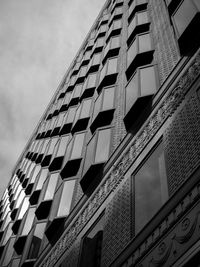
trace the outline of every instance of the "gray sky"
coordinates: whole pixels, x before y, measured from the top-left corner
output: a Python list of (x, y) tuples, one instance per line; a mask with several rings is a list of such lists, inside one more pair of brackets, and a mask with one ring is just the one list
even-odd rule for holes
[(51, 98), (63, 76), (102, 7), (106, 0), (9, 0), (0, 0), (0, 198), (10, 178), (12, 170), (17, 160), (33, 130)]

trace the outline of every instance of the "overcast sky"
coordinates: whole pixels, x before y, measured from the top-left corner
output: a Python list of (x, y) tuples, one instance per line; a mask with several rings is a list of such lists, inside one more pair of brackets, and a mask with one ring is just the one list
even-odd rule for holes
[(0, 180), (0, 198), (10, 178), (12, 170), (25, 145), (63, 76), (102, 7), (106, 0), (4, 0), (0, 0)]

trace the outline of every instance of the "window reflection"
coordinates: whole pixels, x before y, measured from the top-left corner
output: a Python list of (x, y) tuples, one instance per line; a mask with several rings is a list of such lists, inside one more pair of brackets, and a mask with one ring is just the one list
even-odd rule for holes
[(153, 153), (150, 156), (139, 170), (135, 175), (135, 232), (138, 233), (143, 227), (153, 216), (157, 212), (161, 206), (168, 198), (168, 192), (166, 172), (165, 164), (163, 143), (160, 143)]
[(64, 184), (61, 197), (57, 214), (57, 217), (60, 217), (68, 215), (70, 211), (71, 204), (74, 188), (76, 180), (69, 180), (71, 181), (66, 181)]
[(52, 173), (48, 179), (48, 183), (44, 197), (44, 200), (49, 200), (53, 199), (54, 194), (58, 180), (58, 173), (54, 173), (53, 175)]
[(24, 235), (28, 235), (29, 232), (32, 226), (35, 216), (35, 210), (36, 208), (34, 207), (32, 207), (28, 210), (27, 215), (25, 219), (21, 235), (23, 236)]

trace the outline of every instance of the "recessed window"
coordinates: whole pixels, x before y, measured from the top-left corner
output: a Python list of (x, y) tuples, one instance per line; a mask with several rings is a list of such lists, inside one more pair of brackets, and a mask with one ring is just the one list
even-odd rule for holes
[(149, 156), (145, 162), (140, 168), (134, 175), (135, 193), (135, 232), (138, 233), (148, 222), (156, 213), (160, 208), (168, 199), (168, 192), (166, 172), (165, 164), (163, 143), (161, 142), (156, 148), (153, 153)]
[[(82, 241), (81, 256), (79, 261), (80, 265), (79, 264), (80, 267), (91, 266), (100, 267), (101, 265), (101, 255), (103, 239), (104, 221), (104, 213), (94, 226), (91, 227), (91, 228), (84, 237)], [(62, 265), (63, 267), (66, 266), (64, 261)]]

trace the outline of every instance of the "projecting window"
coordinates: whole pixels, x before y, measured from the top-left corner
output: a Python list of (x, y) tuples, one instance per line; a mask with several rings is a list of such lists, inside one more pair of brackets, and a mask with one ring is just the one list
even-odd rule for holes
[(69, 133), (71, 129), (74, 119), (76, 112), (77, 106), (72, 106), (74, 107), (70, 107), (64, 119), (62, 128), (60, 132), (61, 136), (62, 135)]
[(117, 35), (119, 35), (121, 31), (122, 25), (122, 20), (120, 19), (116, 19), (118, 20), (114, 20), (111, 25), (108, 31), (107, 38), (106, 42), (108, 42), (110, 38), (111, 37)]
[(27, 212), (26, 218), (25, 218), (21, 233), (22, 237), (24, 235), (28, 235), (29, 232), (32, 226), (35, 216), (35, 207), (31, 207)]
[[(82, 241), (81, 254), (79, 262), (79, 267), (89, 267), (87, 266), (94, 267), (100, 267), (101, 265), (101, 259), (102, 243), (103, 239), (104, 221), (104, 214), (103, 214), (97, 223), (93, 226), (91, 228), (85, 236)], [(60, 266), (65, 266), (65, 262)]]
[(165, 164), (163, 143), (161, 142), (155, 149), (151, 155), (147, 158), (145, 162), (140, 168), (133, 176), (134, 181), (135, 195), (135, 233), (137, 234), (148, 222), (156, 213), (160, 208), (168, 199), (168, 190), (166, 172)]
[(13, 246), (15, 241), (15, 237), (11, 238), (10, 238), (9, 242), (8, 242), (6, 247), (4, 251), (5, 251), (2, 258), (3, 258), (2, 263), (1, 261), (2, 266), (8, 266), (9, 263), (12, 258), (14, 251), (14, 250)]
[(44, 196), (43, 200), (52, 200), (55, 192), (56, 187), (58, 180), (58, 174), (56, 173), (53, 174), (52, 173), (47, 181), (47, 185)]
[(180, 49), (180, 52), (184, 54), (192, 50), (197, 49), (200, 41), (198, 36), (196, 33), (196, 29), (200, 27), (200, 6), (199, 1), (191, 0), (185, 0), (180, 3), (180, 4), (176, 10), (172, 15), (172, 20), (174, 24), (175, 28), (176, 34), (177, 35)]
[(46, 225), (46, 223), (38, 223), (40, 224), (36, 224), (33, 234), (32, 239), (30, 245), (29, 251), (28, 252), (27, 259), (36, 259), (39, 253), (39, 252), (41, 245), (44, 234), (45, 229)]
[(125, 112), (126, 114), (124, 120), (126, 127), (129, 128), (139, 117), (142, 113), (147, 107), (156, 91), (157, 87), (157, 82), (155, 68), (154, 66), (146, 66), (143, 68), (139, 68), (133, 76), (125, 89), (126, 99)]
[(69, 102), (71, 98), (71, 94), (73, 94), (71, 92), (67, 92), (65, 95), (65, 97), (64, 97), (60, 111), (64, 111), (67, 110)]
[(153, 59), (153, 54), (154, 50), (153, 49), (151, 37), (150, 33), (146, 33), (144, 34), (140, 34), (136, 36), (136, 37), (130, 46), (127, 53), (127, 72), (126, 70), (127, 79), (131, 78), (130, 77), (133, 73), (136, 68), (140, 66), (145, 65), (152, 63)]
[(60, 234), (62, 233), (62, 231), (64, 224), (66, 216), (70, 213), (72, 199), (74, 191), (76, 180), (68, 180), (63, 182), (56, 192), (55, 195), (52, 206), (51, 212), (49, 218), (49, 224), (45, 233), (47, 237), (50, 241), (54, 238), (58, 239)]
[(102, 91), (96, 100), (94, 106), (92, 121), (91, 128), (92, 132), (94, 132), (98, 126), (99, 127), (105, 126), (111, 123), (113, 116), (114, 107), (115, 87), (109, 87), (102, 90)]
[(85, 191), (93, 181), (95, 177), (99, 172), (104, 164), (108, 159), (110, 151), (111, 130), (111, 128), (106, 128), (104, 129), (100, 129), (97, 131), (95, 133), (88, 143), (86, 153), (83, 171), (83, 176), (80, 182), (83, 190)]
[(101, 91), (102, 87), (111, 85), (115, 83), (116, 82), (117, 74), (117, 66), (118, 58), (116, 57), (112, 58), (109, 58), (106, 62), (102, 69), (101, 70), (99, 82), (98, 89), (97, 87), (98, 94)]
[(77, 84), (75, 87), (71, 96), (71, 98), (69, 102), (69, 104), (70, 106), (75, 105), (77, 104), (81, 95), (82, 91), (83, 84)]
[(104, 50), (104, 54), (103, 63), (103, 65), (108, 57), (113, 57), (118, 55), (120, 47), (120, 36), (115, 36), (111, 38), (110, 39), (106, 46)]
[(89, 74), (83, 86), (83, 89), (81, 98), (85, 98), (88, 97), (93, 96), (96, 85), (96, 83), (97, 73), (92, 73), (90, 74)]
[(147, 32), (149, 30), (149, 26), (150, 24), (147, 11), (140, 11), (142, 12), (137, 12), (131, 21), (128, 27), (128, 38), (127, 43), (129, 46), (131, 42), (135, 36), (135, 35), (143, 32)]
[(136, 12), (144, 10), (147, 8), (148, 1), (146, 0), (130, 0), (129, 3), (129, 15), (128, 20), (129, 24), (131, 20), (132, 19)]

